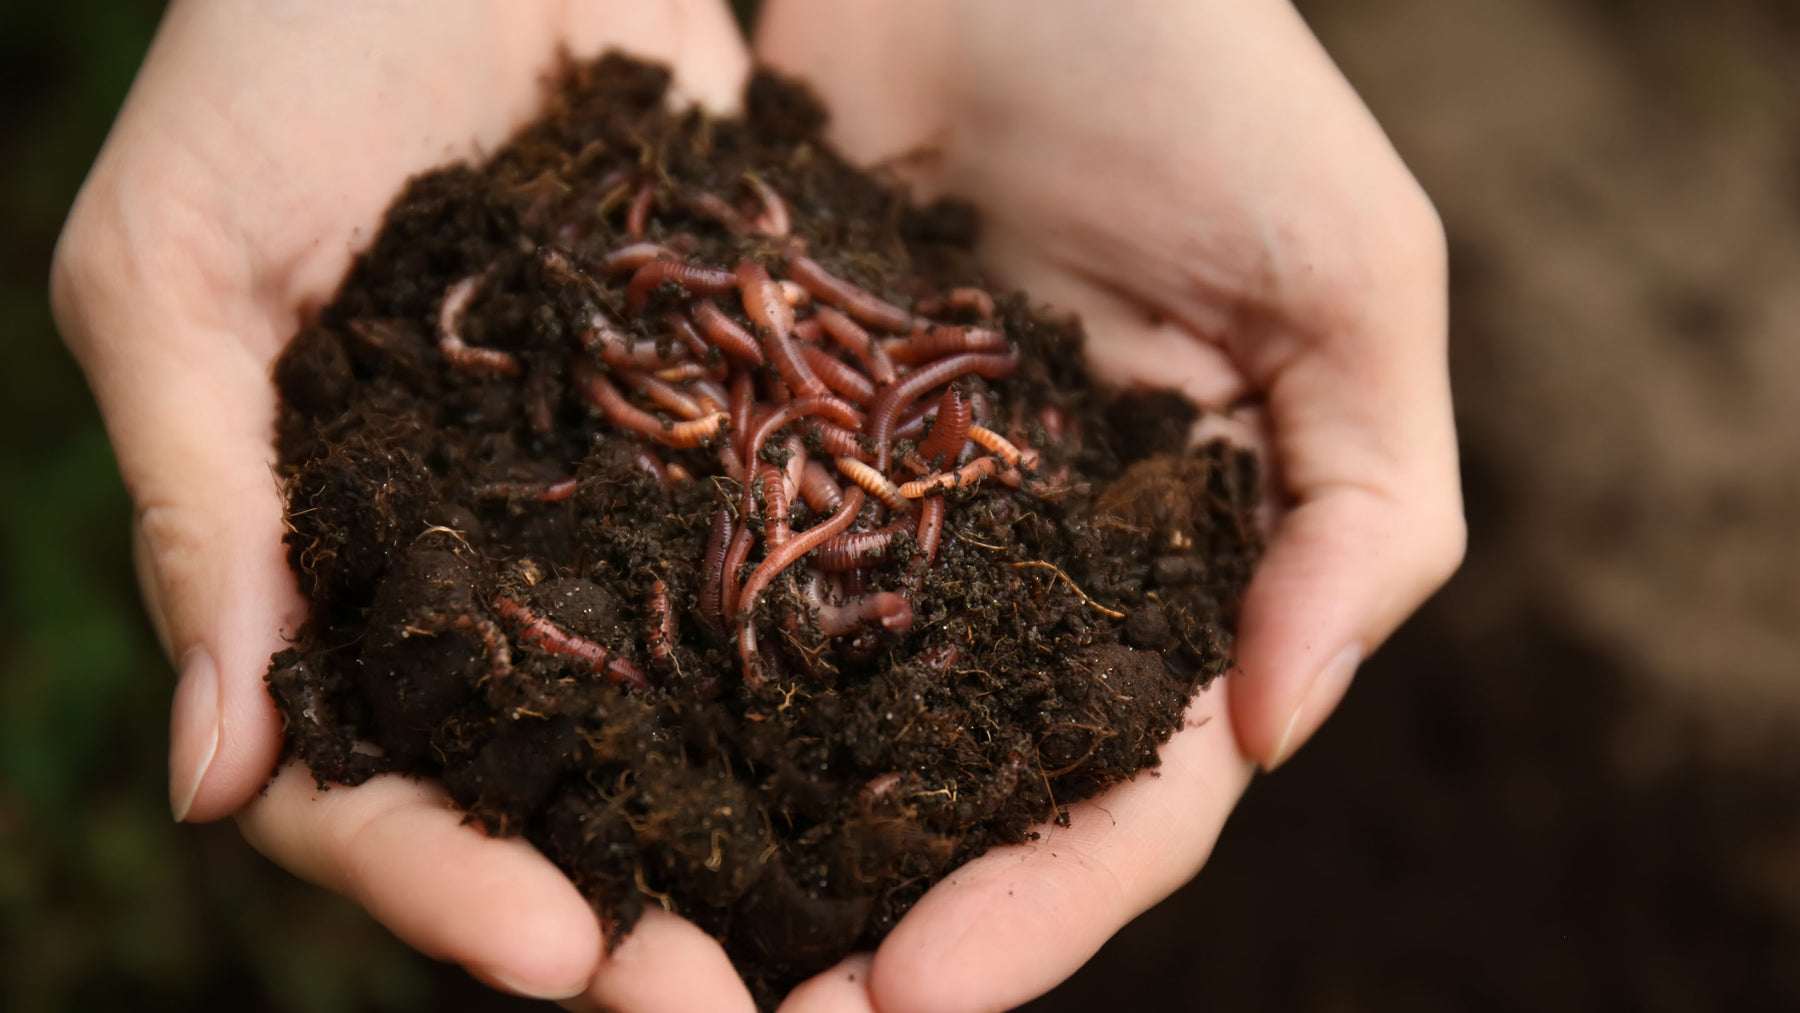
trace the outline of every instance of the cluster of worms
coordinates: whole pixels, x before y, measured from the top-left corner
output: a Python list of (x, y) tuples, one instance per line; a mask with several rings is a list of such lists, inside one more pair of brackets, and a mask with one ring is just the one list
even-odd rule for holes
[[(877, 628), (898, 634), (912, 628), (914, 595), (939, 552), (949, 494), (989, 480), (1043, 494), (1038, 455), (1016, 428), (1003, 436), (983, 387), (966, 379), (1002, 380), (1017, 368), (1021, 354), (999, 324), (993, 297), (976, 287), (955, 288), (906, 310), (830, 272), (809, 256), (780, 194), (759, 179), (745, 176), (756, 209), (749, 213), (713, 193), (686, 194), (676, 201), (686, 212), (759, 242), (758, 252), (727, 268), (694, 262), (699, 240), (687, 232), (646, 240), (654, 190), (644, 181), (624, 209), (626, 243), (587, 264), (555, 246), (536, 254), (544, 279), (577, 290), (583, 310), (568, 376), (576, 394), (616, 431), (642, 440), (638, 462), (669, 484), (726, 476), (701, 563), (697, 620), (735, 642), (746, 686), (759, 687), (769, 676), (755, 626), (759, 606), (780, 576), (791, 573), (822, 634), (850, 638)], [(494, 600), (495, 614), (521, 642), (577, 660), (609, 681), (639, 687), (649, 684), (642, 671), (617, 652), (562, 629), (512, 597)], [(477, 377), (519, 377), (522, 363), (510, 352), (467, 342), (461, 325), (491, 272), (466, 277), (449, 286), (438, 311), (437, 344), (451, 370)], [(661, 580), (650, 590), (646, 644), (653, 660), (667, 658), (677, 621)], [(547, 484), (498, 483), (484, 493), (559, 501), (575, 495), (576, 479)], [(889, 564), (904, 567), (896, 590), (871, 590), (871, 572)], [(707, 466), (691, 469), (664, 457), (669, 450)]]

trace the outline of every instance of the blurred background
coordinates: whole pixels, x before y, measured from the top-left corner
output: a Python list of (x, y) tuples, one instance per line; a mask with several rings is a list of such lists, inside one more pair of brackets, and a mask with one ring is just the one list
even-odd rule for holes
[[(1472, 536), (1469, 560), (1454, 582), (1369, 663), (1339, 714), (1291, 764), (1254, 785), (1200, 879), (1123, 931), (1084, 971), (1028, 1010), (1800, 1010), (1800, 458), (1800, 4), (1785, 0), (1316, 0), (1301, 7), (1439, 204), (1453, 245), (1453, 363)], [(157, 0), (68, 0), (0, 7), (0, 433), (0, 1010), (529, 1011), (405, 950), (353, 908), (274, 871), (224, 826), (175, 827), (163, 788), (170, 672), (142, 618), (128, 564), (128, 506), (87, 391), (55, 336), (45, 304), (46, 264), (64, 213), (127, 87), (161, 10)]]

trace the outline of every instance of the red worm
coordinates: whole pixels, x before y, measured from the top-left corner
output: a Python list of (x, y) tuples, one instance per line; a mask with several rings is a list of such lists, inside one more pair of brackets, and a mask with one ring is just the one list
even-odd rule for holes
[(734, 536), (736, 527), (729, 507), (719, 506), (708, 539), (702, 563), (702, 581), (699, 593), (699, 606), (702, 619), (722, 631), (726, 618), (723, 606), (723, 595), (725, 564), (728, 547)]
[[(671, 312), (664, 315), (662, 320), (675, 340), (704, 362), (714, 360), (715, 352), (713, 348), (698, 331), (687, 314), (680, 312)], [(722, 378), (724, 374), (722, 370), (718, 375)]]
[(747, 371), (738, 371), (732, 377), (729, 390), (729, 400), (727, 408), (731, 419), (733, 439), (741, 468), (744, 456), (744, 450), (750, 437), (751, 425), (755, 405), (754, 378)]
[(816, 310), (815, 317), (825, 332), (854, 355), (877, 384), (886, 385), (894, 382), (897, 374), (893, 361), (860, 325), (832, 307), (821, 306)]
[(903, 632), (911, 628), (913, 621), (913, 611), (910, 601), (905, 595), (889, 591), (883, 591), (865, 595), (838, 606), (826, 605), (817, 610), (817, 619), (822, 632), (829, 636), (844, 636), (858, 632), (866, 621), (878, 620), (884, 628), (894, 632)]
[(693, 361), (682, 361), (666, 367), (657, 369), (652, 375), (658, 379), (671, 383), (711, 381), (723, 376), (723, 368), (709, 367)]
[(783, 483), (781, 469), (764, 461), (758, 469), (758, 483), (763, 501), (764, 533), (765, 551), (772, 551), (785, 544), (791, 534), (788, 518), (789, 502)]
[(579, 484), (578, 479), (570, 478), (553, 483), (510, 482), (506, 481), (485, 484), (474, 489), (474, 495), (481, 499), (510, 499), (514, 497), (532, 496), (543, 502), (561, 502), (572, 498)]
[(682, 448), (696, 447), (719, 435), (729, 423), (729, 417), (724, 411), (682, 423), (665, 422), (630, 404), (603, 374), (582, 359), (577, 361), (571, 374), (583, 399), (600, 410), (615, 425), (639, 433), (667, 446)]
[(998, 433), (981, 426), (970, 426), (968, 434), (970, 439), (997, 456), (1009, 467), (1017, 467), (1023, 465), (1027, 470), (1035, 468), (1038, 460), (1038, 453), (1029, 447), (1022, 449), (1016, 446)]
[(752, 624), (755, 609), (764, 590), (783, 571), (827, 540), (842, 532), (853, 522), (863, 506), (865, 496), (861, 488), (852, 488), (847, 494), (839, 511), (826, 520), (796, 535), (781, 548), (768, 554), (753, 572), (743, 588), (738, 602), (737, 621), (739, 633), (739, 652), (744, 668), (743, 676), (746, 684), (754, 688), (761, 685), (762, 680), (755, 670), (756, 650)]
[(969, 327), (933, 325), (927, 329), (914, 331), (907, 337), (884, 342), (882, 346), (886, 353), (894, 362), (905, 365), (914, 365), (961, 353), (1003, 351), (1008, 347), (1008, 340), (1003, 332), (993, 329)]
[(904, 414), (895, 427), (894, 438), (920, 440), (926, 435), (926, 421), (936, 412), (936, 403), (929, 400), (921, 400)]
[(670, 484), (672, 475), (670, 470), (656, 453), (646, 448), (638, 448), (633, 457), (634, 464), (649, 474), (661, 484)]
[(625, 245), (608, 253), (599, 260), (598, 268), (601, 275), (612, 276), (634, 272), (650, 262), (661, 259), (676, 259), (678, 254), (667, 246), (650, 242), (637, 242)]
[(461, 335), (462, 317), (486, 276), (482, 274), (461, 279), (449, 287), (441, 303), (438, 318), (439, 347), (448, 365), (454, 371), (472, 376), (493, 375), (512, 377), (519, 375), (520, 366), (516, 356), (501, 350), (467, 345)]
[(845, 571), (886, 562), (890, 557), (893, 540), (898, 534), (915, 532), (917, 526), (910, 521), (902, 520), (873, 531), (845, 532), (823, 543), (816, 552), (815, 563), (820, 569), (828, 571)]
[(668, 383), (639, 370), (626, 368), (615, 370), (615, 375), (637, 393), (643, 394), (660, 407), (687, 420), (699, 419), (716, 413), (717, 409), (709, 412), (692, 396)]
[(804, 422), (804, 432), (809, 440), (816, 440), (817, 447), (832, 457), (851, 457), (866, 463), (874, 461), (874, 456), (864, 438), (855, 432), (832, 423), (814, 419)]
[(808, 366), (829, 388), (850, 401), (865, 407), (873, 401), (876, 393), (875, 385), (863, 373), (820, 348), (810, 345), (802, 345), (799, 352)]
[(741, 600), (739, 574), (748, 557), (754, 536), (750, 519), (746, 517), (735, 533), (728, 547), (724, 561), (722, 589), (722, 612), (728, 619), (736, 616)]
[(653, 583), (649, 594), (647, 612), (646, 646), (651, 659), (658, 662), (666, 660), (670, 655), (676, 636), (676, 627), (674, 613), (668, 598), (666, 582), (658, 577)]
[(752, 223), (747, 221), (739, 211), (723, 198), (711, 192), (704, 191), (685, 195), (680, 200), (682, 205), (692, 212), (715, 221), (734, 234), (741, 234), (751, 230)]
[(801, 253), (789, 258), (784, 274), (809, 290), (816, 299), (835, 305), (863, 324), (897, 332), (905, 331), (910, 327), (912, 316), (904, 310), (828, 272), (814, 260)]
[(982, 320), (992, 320), (996, 314), (996, 305), (991, 295), (984, 290), (976, 287), (957, 287), (940, 296), (920, 301), (915, 308), (918, 313), (929, 316), (956, 312), (972, 314)]
[(496, 595), (491, 604), (503, 623), (510, 627), (523, 643), (548, 653), (574, 658), (585, 663), (589, 670), (614, 684), (625, 683), (637, 689), (647, 688), (649, 684), (642, 672), (628, 660), (615, 655), (603, 645), (565, 630), (528, 607), (504, 595)]
[[(788, 279), (781, 279), (778, 283), (784, 299), (789, 306), (797, 308), (808, 305), (812, 302), (812, 296), (799, 284)], [(797, 334), (799, 325), (797, 324)]]
[(751, 229), (773, 237), (785, 237), (789, 233), (791, 226), (790, 216), (785, 202), (775, 190), (755, 175), (746, 173), (744, 179), (751, 186), (763, 208), (762, 213), (748, 223)]
[(822, 464), (815, 460), (807, 460), (799, 485), (800, 495), (810, 509), (821, 515), (836, 511), (842, 505), (843, 491)]
[(968, 436), (972, 419), (972, 411), (968, 402), (957, 388), (953, 386), (948, 388), (938, 402), (935, 418), (930, 434), (920, 441), (917, 448), (918, 456), (931, 470), (954, 464)]
[(974, 372), (989, 379), (1000, 379), (1009, 375), (1017, 366), (1021, 355), (1016, 346), (1003, 353), (966, 353), (939, 360), (911, 373), (894, 385), (884, 388), (871, 410), (869, 433), (875, 443), (878, 466), (885, 470), (888, 462), (892, 436), (900, 412), (928, 390)]
[(694, 378), (687, 387), (708, 411), (726, 410), (730, 402), (728, 392), (714, 378)]
[(904, 513), (911, 512), (912, 505), (899, 489), (876, 468), (850, 457), (840, 457), (835, 460), (839, 471), (857, 485), (876, 497), (893, 510)]
[(994, 457), (984, 456), (970, 462), (954, 472), (939, 472), (927, 477), (906, 483), (898, 488), (899, 495), (908, 499), (918, 499), (938, 490), (949, 491), (962, 488), (986, 477), (992, 477), (1000, 471), (999, 464)]
[(933, 563), (941, 538), (946, 507), (944, 497), (931, 497), (922, 502), (919, 520), (915, 536), (921, 548), (922, 554), (920, 572), (930, 567)]
[(654, 186), (652, 180), (645, 180), (638, 188), (627, 210), (625, 224), (628, 237), (636, 241), (643, 237), (654, 196)]
[(672, 260), (655, 260), (638, 268), (627, 285), (626, 307), (633, 312), (641, 311), (656, 288), (666, 283), (676, 283), (690, 295), (721, 295), (731, 292), (737, 284), (731, 273), (719, 269)]
[(792, 337), (795, 321), (793, 310), (781, 296), (779, 289), (762, 266), (752, 261), (745, 261), (736, 267), (736, 277), (741, 289), (741, 298), (747, 315), (762, 331), (764, 351), (791, 392), (800, 397), (821, 397), (830, 392), (800, 356)]
[(763, 365), (766, 361), (758, 343), (752, 335), (729, 317), (714, 303), (709, 300), (698, 300), (692, 308), (694, 320), (707, 340), (729, 357), (755, 365)]

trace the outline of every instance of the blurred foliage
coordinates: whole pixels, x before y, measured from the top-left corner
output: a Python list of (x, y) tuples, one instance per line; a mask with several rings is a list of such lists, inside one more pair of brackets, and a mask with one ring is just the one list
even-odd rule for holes
[(162, 7), (156, 0), (71, 0), (57, 4), (7, 4), (0, 13), (0, 216), (0, 331), (9, 339), (0, 387), (0, 612), (0, 1009), (16, 1012), (141, 1009), (408, 1010), (430, 1003), (441, 973), (400, 946), (353, 907), (284, 876), (248, 850), (231, 826), (181, 827), (169, 820), (165, 788), (166, 718), (173, 677), (140, 610), (130, 566), (129, 505), (90, 395), (53, 329), (45, 297), (48, 262), (61, 222), (148, 45)]

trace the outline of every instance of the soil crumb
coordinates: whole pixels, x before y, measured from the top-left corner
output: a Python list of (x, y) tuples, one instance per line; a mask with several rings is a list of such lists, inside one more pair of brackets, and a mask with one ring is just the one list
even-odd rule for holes
[(567, 871), (620, 938), (648, 904), (661, 904), (719, 937), (764, 1006), (855, 948), (873, 946), (946, 871), (1154, 763), (1192, 694), (1228, 666), (1233, 617), (1257, 554), (1254, 457), (1228, 445), (1185, 446), (1196, 411), (1172, 393), (1103, 390), (1084, 378), (1079, 323), (989, 287), (974, 266), (975, 215), (956, 203), (914, 207), (900, 188), (851, 168), (819, 140), (824, 112), (804, 90), (762, 73), (751, 84), (742, 121), (667, 109), (665, 70), (612, 56), (567, 68), (543, 115), (482, 166), (447, 166), (410, 181), (332, 303), (294, 338), (275, 368), (290, 560), (312, 609), (297, 643), (274, 657), (268, 678), (295, 752), (324, 784), (355, 785), (382, 771), (436, 778), (488, 833), (524, 836)]

